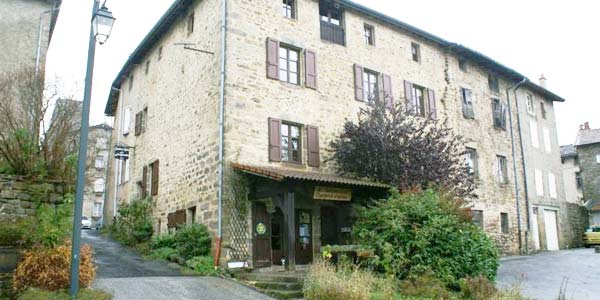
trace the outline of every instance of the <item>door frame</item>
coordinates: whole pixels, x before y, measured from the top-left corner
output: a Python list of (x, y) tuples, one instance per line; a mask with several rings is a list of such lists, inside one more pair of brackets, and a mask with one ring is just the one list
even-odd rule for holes
[[(270, 267), (272, 264), (272, 260), (271, 229), (271, 216), (267, 213), (266, 203), (259, 201), (255, 201), (252, 205), (252, 226), (251, 231), (253, 244), (252, 251), (253, 257), (252, 261), (254, 267)], [(259, 261), (259, 246), (258, 244), (259, 236), (257, 232), (257, 227), (259, 224), (257, 213), (260, 205), (263, 207), (265, 215), (265, 222), (261, 222), (266, 226), (266, 230), (265, 237), (261, 237), (260, 239), (265, 241), (269, 244), (266, 248), (267, 253), (266, 253), (260, 257), (266, 258)]]

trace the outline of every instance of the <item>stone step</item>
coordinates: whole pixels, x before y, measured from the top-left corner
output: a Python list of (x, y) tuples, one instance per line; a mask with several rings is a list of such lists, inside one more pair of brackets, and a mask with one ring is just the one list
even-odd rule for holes
[(282, 282), (264, 282), (260, 281), (258, 282), (247, 282), (250, 284), (260, 289), (271, 290), (282, 290), (286, 291), (295, 290), (302, 290), (302, 285), (298, 283)]
[(257, 273), (240, 273), (234, 275), (238, 279), (246, 281), (263, 282), (272, 282), (293, 283), (302, 283), (303, 277), (296, 274), (279, 274)]
[(301, 290), (292, 290), (288, 291), (284, 290), (278, 290), (262, 289), (258, 289), (260, 292), (275, 298), (283, 300), (289, 300), (301, 298), (303, 297), (303, 294)]

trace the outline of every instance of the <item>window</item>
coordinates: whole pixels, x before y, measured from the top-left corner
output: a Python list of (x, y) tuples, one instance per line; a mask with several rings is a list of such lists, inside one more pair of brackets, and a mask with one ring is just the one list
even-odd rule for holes
[(508, 183), (507, 163), (507, 159), (503, 156), (497, 155), (496, 171), (497, 173), (497, 180), (499, 184), (503, 185)]
[(288, 162), (301, 163), (301, 140), (300, 133), (301, 131), (299, 126), (286, 123), (281, 123), (281, 157), (282, 161)]
[(536, 169), (534, 172), (535, 172), (535, 177), (536, 195), (539, 196), (544, 196), (544, 190), (543, 175), (541, 170)]
[(279, 46), (279, 80), (290, 83), (299, 85), (299, 51), (283, 46)]
[(187, 225), (192, 225), (196, 223), (196, 206), (187, 209), (187, 215), (189, 219), (187, 223), (189, 224)]
[(507, 213), (501, 213), (501, 232), (504, 234), (508, 234), (509, 232), (509, 218)]
[(546, 112), (545, 107), (543, 102), (540, 102), (540, 108), (541, 114), (543, 119), (546, 119)]
[(529, 121), (530, 129), (530, 133), (532, 146), (535, 148), (538, 148), (539, 146), (539, 138), (538, 131), (537, 122), (533, 120), (531, 120)]
[[(576, 175), (576, 185), (579, 190), (582, 190), (583, 188), (583, 179), (580, 172), (576, 172), (575, 177)], [(599, 156), (600, 158), (600, 155)]]
[(131, 107), (130, 109), (129, 107), (124, 110), (123, 117), (122, 130), (122, 134), (125, 135), (129, 134), (130, 130), (131, 114)]
[(108, 148), (107, 138), (98, 138), (96, 142), (96, 148), (99, 149), (103, 150)]
[(526, 94), (526, 106), (527, 112), (531, 115), (535, 115), (535, 111), (534, 104), (533, 96), (530, 94)]
[(294, 0), (283, 0), (283, 16), (284, 16), (288, 18), (294, 19), (296, 18), (295, 7), (296, 1)]
[(421, 60), (420, 45), (413, 42), (412, 44), (411, 42), (411, 46), (412, 60), (416, 62), (420, 62)]
[(94, 183), (94, 192), (97, 193), (102, 193), (104, 192), (105, 182), (103, 178), (98, 178), (100, 179), (96, 179)]
[(468, 72), (468, 63), (466, 59), (461, 58), (460, 60), (459, 58), (459, 69), (464, 72)]
[(555, 199), (556, 197), (557, 199), (557, 193), (556, 178), (554, 174), (552, 173), (548, 173), (548, 177), (549, 191), (550, 197)]
[(92, 217), (101, 217), (102, 215), (102, 204), (100, 203), (94, 203), (93, 211), (92, 213)]
[(95, 168), (98, 169), (103, 169), (104, 167), (105, 162), (103, 157), (101, 156), (97, 156), (95, 159)]
[(499, 93), (499, 82), (497, 77), (493, 75), (489, 74), (488, 75), (488, 81), (489, 89), (494, 92), (497, 93)]
[(123, 177), (121, 182), (124, 183), (129, 182), (130, 178), (130, 159), (126, 159), (128, 160), (122, 160), (123, 168), (122, 166), (122, 171)]
[(478, 174), (478, 158), (476, 149), (470, 148), (466, 148), (466, 152), (465, 157), (467, 169), (467, 173), (476, 177)]
[(345, 45), (345, 33), (343, 25), (343, 11), (330, 5), (326, 4), (321, 1), (319, 8), (320, 17), (321, 39), (335, 43), (341, 45)]
[(422, 87), (416, 85), (412, 85), (412, 96), (413, 94), (412, 101), (413, 109), (415, 114), (421, 116), (425, 117), (426, 116), (425, 105), (425, 99), (424, 95), (426, 90)]
[(160, 46), (158, 50), (158, 60), (161, 60), (162, 58), (163, 50), (163, 46)]
[(366, 24), (364, 26), (364, 34), (366, 45), (374, 46), (374, 27), (370, 25)]
[(147, 62), (146, 60), (145, 67), (145, 74), (148, 75), (150, 66), (150, 60), (148, 60)]
[(365, 101), (369, 102), (378, 100), (378, 74), (372, 71), (365, 69), (363, 73), (363, 89), (364, 97)]
[(192, 13), (188, 16), (187, 21), (187, 31), (188, 35), (192, 34), (194, 30), (194, 13)]
[(461, 88), (463, 117), (470, 119), (474, 119), (474, 115), (473, 102), (472, 92), (470, 89), (462, 88)]
[(501, 99), (492, 99), (493, 122), (494, 127), (501, 129), (506, 130), (506, 106), (499, 100)]
[(478, 227), (482, 229), (484, 228), (483, 217), (483, 211), (481, 210), (471, 210), (472, 219), (474, 224)]
[(129, 80), (128, 89), (130, 92), (133, 86), (134, 78), (133, 74), (131, 76), (130, 74)]
[(597, 154), (596, 156), (596, 160), (597, 164), (600, 164), (600, 154)]
[(142, 112), (141, 117), (141, 131), (142, 133), (146, 131), (147, 127), (148, 117), (148, 107), (145, 107)]
[(543, 128), (543, 135), (545, 150), (547, 153), (551, 153), (551, 146), (550, 133), (548, 128)]

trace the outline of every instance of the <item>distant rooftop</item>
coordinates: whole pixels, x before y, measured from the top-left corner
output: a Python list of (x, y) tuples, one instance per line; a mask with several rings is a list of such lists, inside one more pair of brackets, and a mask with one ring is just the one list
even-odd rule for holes
[(594, 129), (590, 129), (588, 121), (581, 126), (576, 139), (575, 146), (580, 146), (592, 144), (600, 143), (600, 128)]
[(577, 153), (575, 145), (571, 144), (567, 145), (560, 146), (561, 159), (562, 158), (566, 158), (575, 157), (577, 156)]

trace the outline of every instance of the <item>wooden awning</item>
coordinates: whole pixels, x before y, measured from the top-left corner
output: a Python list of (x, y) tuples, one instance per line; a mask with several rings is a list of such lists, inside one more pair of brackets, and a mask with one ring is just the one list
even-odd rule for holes
[(276, 181), (293, 180), (301, 180), (318, 182), (342, 184), (355, 186), (359, 186), (381, 188), (389, 188), (392, 186), (385, 184), (368, 180), (356, 179), (320, 172), (311, 172), (307, 171), (273, 167), (249, 165), (237, 163), (230, 163), (230, 166), (234, 169), (246, 173), (271, 179)]

